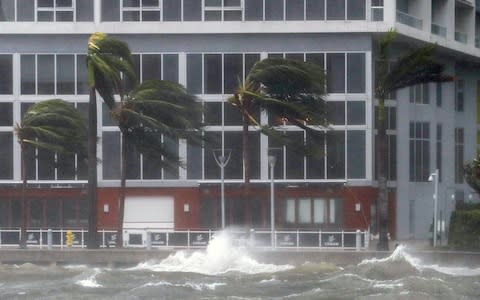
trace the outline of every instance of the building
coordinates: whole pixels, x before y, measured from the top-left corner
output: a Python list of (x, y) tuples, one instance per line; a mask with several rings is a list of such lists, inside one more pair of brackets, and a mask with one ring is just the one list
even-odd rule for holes
[[(424, 85), (401, 90), (388, 101), (389, 120), (390, 232), (399, 239), (428, 239), (433, 212), (433, 184), (426, 180), (435, 169), (440, 169), (439, 219), (447, 222), (456, 202), (477, 198), (463, 181), (462, 164), (477, 154), (477, 102), (480, 79), (476, 73), (480, 56), (477, 39), (480, 29), (480, 3), (466, 0), (135, 0), (0, 0), (0, 227), (17, 227), (21, 224), (19, 202), (21, 181), (20, 152), (12, 127), (21, 120), (22, 113), (34, 102), (52, 98), (69, 100), (85, 113), (88, 99), (85, 59), (87, 38), (95, 30), (111, 34), (129, 43), (134, 55), (140, 80), (159, 78), (179, 82), (199, 96), (205, 108), (205, 135), (220, 136), (223, 148), (232, 155), (225, 171), (227, 225), (245, 225), (260, 228), (269, 226), (269, 155), (277, 156), (274, 171), (277, 228), (332, 229), (367, 229), (373, 224), (376, 193), (374, 148), (375, 132), (375, 102), (373, 91), (376, 55), (375, 46), (379, 37), (393, 27), (399, 32), (399, 38), (395, 48), (398, 53), (412, 46), (438, 43), (437, 58), (446, 64), (448, 73), (455, 76), (456, 82)], [(324, 134), (324, 158), (302, 157), (287, 147), (273, 144), (255, 129), (251, 128), (252, 197), (250, 215), (245, 211), (246, 203), (241, 197), (243, 175), (240, 147), (241, 125), (238, 113), (223, 102), (233, 90), (237, 76), (243, 77), (256, 61), (269, 57), (283, 57), (317, 62), (324, 67), (328, 75), (328, 100), (332, 115), (330, 128)], [(190, 145), (181, 141), (168, 141), (185, 161), (186, 168), (160, 169), (153, 160), (131, 152), (129, 158), (125, 226), (131, 228), (159, 227), (173, 229), (219, 228), (220, 224), (220, 170), (211, 151)], [(29, 227), (81, 227), (86, 225), (86, 166), (74, 157), (62, 157), (37, 151), (29, 160)], [(117, 224), (120, 150), (120, 133), (99, 101), (99, 139), (98, 154), (102, 161), (98, 166), (98, 212), (100, 228), (115, 228)], [(304, 133), (295, 127), (283, 125), (288, 135), (303, 143)], [(58, 167), (49, 161), (70, 160), (70, 167)], [(259, 112), (264, 123), (272, 122), (265, 113)]]

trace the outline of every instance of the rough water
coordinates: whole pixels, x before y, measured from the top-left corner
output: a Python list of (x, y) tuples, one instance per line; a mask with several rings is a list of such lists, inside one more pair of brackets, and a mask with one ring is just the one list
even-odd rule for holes
[(72, 266), (39, 266), (30, 264), (16, 265), (0, 265), (0, 299), (480, 299), (480, 268), (456, 267), (423, 264), (420, 260), (408, 254), (408, 250), (400, 245), (389, 258), (364, 260), (360, 264), (341, 267), (336, 266), (327, 262), (313, 263), (306, 262), (298, 266), (265, 264), (250, 257), (246, 247), (232, 246), (232, 242), (228, 235), (221, 235), (212, 241), (207, 249), (190, 253), (179, 251), (165, 259), (160, 261), (149, 261), (130, 268), (96, 268), (82, 265)]

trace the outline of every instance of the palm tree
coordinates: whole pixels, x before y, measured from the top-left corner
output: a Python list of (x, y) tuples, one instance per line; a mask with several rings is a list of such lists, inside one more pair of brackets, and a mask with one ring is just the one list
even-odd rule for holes
[(480, 155), (476, 155), (478, 156), (472, 161), (466, 164), (465, 165), (463, 170), (464, 172), (464, 176), (466, 181), (472, 189), (474, 189), (476, 193), (480, 193)]
[(228, 102), (239, 110), (242, 117), (242, 153), (245, 185), (244, 196), (246, 203), (246, 223), (250, 222), (249, 184), (250, 180), (249, 155), (248, 156), (249, 142), (248, 132), (250, 125), (258, 126), (262, 132), (272, 138), (280, 138), (283, 142), (287, 142), (279, 132), (271, 125), (263, 125), (255, 116), (255, 111), (262, 110), (268, 112), (269, 116), (283, 119), (289, 123), (304, 129), (309, 134), (316, 134), (315, 126), (309, 124), (325, 125), (324, 95), (325, 91), (325, 75), (323, 70), (317, 65), (310, 63), (285, 59), (265, 59), (255, 64), (244, 81), (240, 83), (233, 96), (229, 98)]
[(114, 111), (113, 116), (118, 122), (122, 135), (121, 168), (121, 185), (119, 199), (119, 216), (117, 230), (117, 246), (122, 247), (122, 231), (124, 211), (126, 179), (127, 153), (133, 146), (141, 153), (151, 158), (155, 158), (159, 162), (159, 166), (176, 167), (180, 164), (180, 159), (177, 154), (172, 152), (165, 143), (165, 138), (177, 139), (184, 138), (200, 144), (201, 140), (198, 135), (198, 130), (201, 126), (201, 105), (196, 101), (196, 97), (187, 93), (186, 89), (181, 85), (173, 82), (157, 80), (151, 80), (143, 83), (135, 88), (123, 99), (120, 107)]
[(91, 249), (98, 247), (97, 240), (97, 213), (96, 209), (97, 201), (97, 157), (96, 153), (97, 133), (97, 111), (96, 107), (97, 103), (96, 95), (97, 91), (107, 106), (112, 110), (115, 106), (115, 100), (114, 95), (118, 93), (122, 99), (124, 94), (122, 75), (126, 76), (130, 80), (135, 83), (136, 79), (130, 50), (126, 43), (110, 37), (103, 33), (97, 33), (91, 35), (88, 42), (87, 55), (88, 85), (90, 89), (89, 108), (88, 113), (89, 117), (88, 124), (88, 209), (89, 213), (88, 228), (88, 236), (87, 247)]
[(396, 35), (395, 31), (390, 31), (378, 42), (378, 61), (376, 73), (375, 96), (378, 100), (377, 131), (376, 159), (378, 182), (379, 189), (377, 203), (377, 210), (379, 237), (378, 250), (388, 250), (388, 206), (386, 168), (387, 157), (388, 153), (387, 149), (387, 145), (385, 100), (388, 95), (402, 88), (413, 86), (418, 84), (434, 82), (444, 82), (454, 80), (451, 76), (443, 74), (444, 69), (443, 65), (434, 61), (433, 56), (435, 48), (434, 44), (414, 49), (405, 54), (398, 57), (393, 61), (389, 51)]
[(26, 154), (29, 149), (42, 149), (50, 151), (54, 153), (65, 153), (70, 154), (75, 153), (79, 155), (79, 159), (86, 157), (86, 147), (85, 143), (86, 133), (86, 123), (78, 111), (70, 104), (62, 100), (56, 99), (40, 102), (30, 107), (22, 119), (21, 124), (16, 124), (15, 130), (21, 149), (22, 197), (21, 195), (22, 215), (23, 223), (21, 229), (21, 237), (20, 246), (25, 249), (26, 245), (27, 209), (25, 196), (27, 185)]

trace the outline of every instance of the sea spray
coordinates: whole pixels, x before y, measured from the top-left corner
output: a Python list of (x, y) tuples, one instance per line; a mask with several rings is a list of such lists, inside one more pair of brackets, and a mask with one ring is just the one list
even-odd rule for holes
[(258, 262), (249, 256), (247, 247), (236, 244), (227, 231), (222, 231), (214, 236), (205, 250), (199, 250), (192, 253), (183, 250), (171, 255), (158, 263), (151, 261), (139, 264), (135, 269), (141, 270), (144, 269), (156, 272), (188, 272), (209, 275), (216, 275), (231, 272), (236, 272), (248, 274), (273, 273), (288, 270), (294, 267), (290, 265), (284, 265), (264, 264)]

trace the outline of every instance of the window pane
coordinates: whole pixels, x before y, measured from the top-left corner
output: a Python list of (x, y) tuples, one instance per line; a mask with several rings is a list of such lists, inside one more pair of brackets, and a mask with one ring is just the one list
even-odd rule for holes
[(73, 11), (57, 11), (56, 14), (56, 21), (61, 22), (69, 22), (73, 21)]
[(17, 0), (17, 9), (18, 9), (17, 13), (17, 17), (18, 21), (34, 21), (34, 6), (35, 2), (31, 0)]
[(249, 159), (250, 175), (251, 179), (259, 179), (260, 177), (260, 133), (258, 132), (249, 132), (249, 145), (248, 149), (249, 155)]
[(365, 0), (347, 0), (347, 19), (350, 20), (365, 20), (366, 18), (366, 7)]
[(77, 55), (77, 94), (88, 94), (89, 92), (88, 80), (86, 62), (86, 55)]
[(243, 58), (242, 54), (224, 54), (224, 93), (229, 94), (234, 92), (238, 85), (242, 81), (243, 75)]
[(313, 137), (307, 135), (307, 144), (312, 154), (306, 156), (307, 160), (307, 178), (312, 179), (321, 179), (325, 178), (325, 149), (324, 140), (325, 138), (323, 133)]
[(365, 93), (365, 53), (348, 53), (347, 56), (347, 79), (348, 93)]
[(366, 152), (365, 143), (365, 131), (347, 131), (347, 142), (348, 146), (347, 153), (347, 160), (348, 178), (365, 178), (366, 174), (365, 159)]
[(180, 21), (181, 19), (181, 1), (175, 0), (163, 0), (163, 21)]
[(57, 55), (57, 94), (74, 94), (75, 90), (75, 69), (74, 65), (75, 63), (73, 55)]
[(15, 1), (9, 0), (0, 0), (0, 21), (14, 21), (15, 19)]
[(129, 179), (140, 179), (140, 152), (138, 152), (134, 146), (130, 144), (126, 147), (124, 147), (124, 148), (126, 152), (126, 178)]
[(206, 54), (204, 57), (204, 69), (205, 91), (206, 94), (222, 94), (222, 56), (219, 54)]
[(205, 21), (221, 21), (222, 18), (221, 11), (205, 11), (205, 17), (204, 15)]
[(347, 111), (347, 123), (350, 125), (364, 125), (365, 123), (365, 102), (363, 101), (350, 101), (348, 102)]
[(238, 10), (233, 10), (231, 11), (224, 11), (224, 21), (241, 21), (242, 19), (242, 11)]
[(54, 55), (38, 55), (37, 58), (38, 67), (37, 71), (38, 81), (38, 94), (42, 95), (43, 94), (54, 94), (55, 92), (54, 84), (55, 80), (54, 69)]
[(13, 134), (10, 132), (0, 132), (0, 179), (12, 179), (13, 175)]
[(123, 11), (123, 21), (130, 21), (134, 22), (136, 21), (140, 21), (140, 12), (138, 11)]
[[(344, 20), (345, 18), (345, 0), (326, 0), (327, 6), (327, 20)], [(355, 0), (358, 1), (360, 0)]]
[(183, 5), (184, 21), (201, 21), (202, 17), (202, 1), (200, 0), (183, 0)]
[(294, 60), (302, 62), (304, 61), (304, 54), (302, 53), (285, 53), (285, 58), (287, 59)]
[(345, 177), (345, 136), (343, 131), (335, 131), (327, 133), (327, 178), (332, 179), (337, 179)]
[(77, 210), (76, 201), (72, 199), (62, 201), (63, 213), (62, 212), (63, 218), (63, 226), (70, 228), (78, 226), (77, 223)]
[(160, 11), (142, 11), (142, 21), (160, 21)]
[(289, 20), (304, 20), (304, 0), (286, 0), (286, 19)]
[(286, 163), (287, 169), (286, 171), (287, 179), (304, 179), (304, 158), (301, 147), (304, 145), (304, 139), (303, 132), (287, 132), (286, 134), (288, 138), (289, 143), (286, 148)]
[(13, 82), (12, 55), (0, 55), (0, 73), (2, 77), (2, 80), (0, 80), (0, 94), (12, 94), (13, 92)]
[(225, 111), (224, 124), (227, 126), (241, 126), (242, 124), (242, 116), (239, 109), (228, 103), (225, 103), (224, 109)]
[(104, 102), (102, 102), (102, 125), (105, 126), (117, 126), (117, 122), (114, 119), (112, 115), (112, 112)]
[(187, 179), (202, 179), (202, 147), (200, 146), (194, 145), (191, 143), (187, 143)]
[[(179, 144), (178, 139), (173, 139), (169, 137), (164, 137), (164, 144), (167, 151), (171, 154), (178, 157), (179, 153)], [(179, 170), (177, 164), (172, 164), (174, 165), (168, 165), (164, 167), (164, 179), (178, 179), (179, 177)]]
[(103, 175), (103, 179), (119, 179), (120, 175), (120, 132), (103, 132), (102, 142), (103, 148), (102, 159)]
[(38, 150), (38, 179), (41, 180), (50, 180), (55, 179), (55, 154), (47, 150), (39, 149)]
[(326, 103), (327, 105), (328, 116), (327, 117), (328, 122), (335, 125), (344, 125), (345, 123), (345, 102), (343, 101), (330, 101)]
[(123, 0), (123, 7), (140, 7), (140, 0)]
[(309, 20), (324, 20), (325, 16), (325, 13), (324, 0), (306, 0), (306, 19)]
[(36, 94), (35, 75), (35, 55), (21, 55), (21, 94)]
[(241, 132), (224, 132), (225, 140), (225, 149), (231, 149), (231, 155), (229, 163), (225, 168), (225, 179), (243, 179), (243, 165), (242, 152), (241, 147), (238, 146), (242, 144)]
[(334, 199), (330, 199), (329, 204), (329, 222), (333, 224), (336, 222), (336, 215), (337, 211), (336, 204), (336, 200)]
[(189, 93), (196, 94), (202, 94), (202, 54), (187, 54), (187, 89)]
[(37, 14), (37, 21), (45, 22), (49, 22), (54, 21), (54, 15), (53, 11), (38, 11)]
[(143, 178), (146, 179), (161, 179), (162, 177), (162, 168), (161, 157), (154, 155), (145, 154), (144, 156), (143, 154)]
[(344, 53), (327, 53), (327, 93), (345, 93), (345, 57)]
[(113, 21), (118, 21), (121, 19), (119, 18), (120, 12), (120, 1), (116, 0), (102, 0), (102, 21), (106, 22)]
[(61, 200), (59, 199), (49, 199), (45, 201), (46, 209), (46, 226), (53, 229), (56, 228), (60, 228), (61, 226)]
[(287, 199), (286, 202), (286, 206), (285, 219), (286, 223), (295, 223), (295, 199)]
[(47, 7), (53, 8), (54, 6), (54, 0), (37, 0), (37, 6), (40, 7), (45, 7), (49, 8)]
[(0, 227), (6, 228), (9, 227), (9, 215), (11, 214), (10, 209), (10, 199), (8, 199), (2, 198), (0, 201)]
[(12, 126), (13, 124), (13, 104), (11, 103), (1, 103), (0, 101), (0, 126)]
[(250, 70), (251, 70), (256, 62), (260, 61), (260, 54), (245, 54), (245, 72), (244, 70), (245, 77), (249, 74)]
[(178, 83), (179, 81), (178, 59), (178, 55), (176, 54), (166, 54), (164, 55), (163, 56), (163, 80), (166, 80)]
[(37, 228), (39, 228), (43, 226), (43, 200), (31, 199), (29, 199), (30, 209), (30, 227)]
[(221, 125), (222, 123), (222, 102), (205, 102), (204, 105), (204, 117), (205, 125), (208, 126)]
[(264, 0), (265, 2), (265, 20), (283, 20), (283, 13), (284, 15), (283, 6), (283, 0)]
[(324, 223), (325, 221), (326, 202), (325, 199), (314, 199), (314, 223)]
[[(93, 5), (93, 0), (82, 0), (80, 1), (76, 1), (75, 6), (76, 4), (76, 21), (84, 22), (93, 21), (93, 14), (94, 10)], [(118, 12), (117, 15), (118, 17)]]
[(254, 21), (263, 20), (263, 1), (261, 0), (245, 0), (245, 20), (250, 21)]
[(161, 73), (162, 69), (161, 54), (146, 54), (142, 55), (142, 81), (144, 82), (148, 80), (152, 80), (154, 79), (159, 80), (162, 78)]
[(73, 154), (57, 154), (57, 178), (60, 180), (71, 180), (75, 179), (75, 155)]
[(204, 153), (204, 160), (205, 166), (204, 164), (205, 179), (220, 179), (220, 169), (216, 163), (213, 154), (213, 149), (217, 149), (221, 148), (222, 142), (222, 136), (220, 132), (215, 132), (209, 131), (205, 133), (205, 137), (208, 142), (209, 148), (205, 148)]
[(298, 211), (299, 223), (311, 223), (311, 200), (307, 198), (308, 199), (299, 199), (298, 204), (299, 204)]
[(305, 56), (307, 62), (314, 63), (318, 65), (323, 69), (325, 64), (324, 61), (324, 54), (322, 53), (307, 53)]
[(142, 6), (145, 7), (159, 7), (159, 1), (161, 0), (142, 0)]

